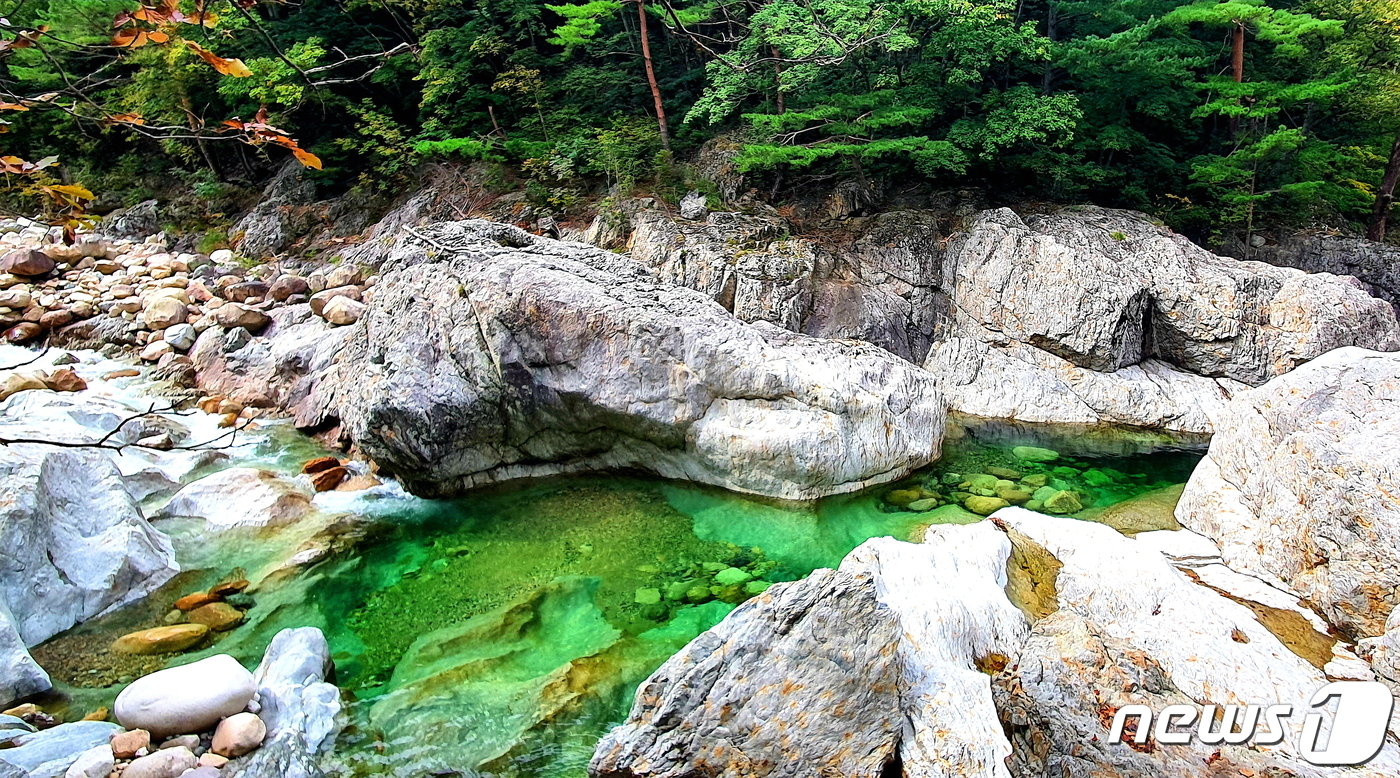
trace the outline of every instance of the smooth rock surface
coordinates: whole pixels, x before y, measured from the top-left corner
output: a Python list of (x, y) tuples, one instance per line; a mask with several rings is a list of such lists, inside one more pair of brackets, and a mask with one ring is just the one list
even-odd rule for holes
[(931, 375), (878, 349), (863, 344), (812, 339), (762, 323), (746, 325), (694, 291), (658, 284), (642, 267), (623, 257), (586, 246), (542, 239), (506, 225), (467, 221), (423, 227), (428, 243), (408, 235), (386, 265), (366, 316), (350, 328), (346, 345), (318, 386), (320, 402), (366, 453), (420, 494), (443, 495), (505, 478), (630, 466), (746, 492), (796, 499), (845, 492), (893, 479), (939, 456), (944, 405)]
[(126, 766), (122, 774), (123, 778), (177, 778), (197, 766), (197, 759), (188, 748), (181, 746), (176, 748), (162, 749), (136, 759)]
[(237, 527), (277, 527), (293, 522), (311, 510), (311, 491), (295, 481), (258, 468), (237, 467), (223, 470), (186, 485), (168, 503), (151, 517), (156, 520), (178, 517), (201, 518), (215, 529), (229, 529)]
[(0, 600), (0, 709), (8, 708), (10, 704), (17, 699), (49, 690), (52, 685), (49, 676), (31, 657), (24, 642), (17, 631), (14, 620), (4, 603)]
[(138, 679), (123, 690), (118, 696), (113, 707), (114, 716), (127, 729), (145, 729), (155, 737), (203, 731), (212, 727), (222, 718), (241, 712), (253, 698), (257, 688), (253, 675), (229, 655), (220, 654), (189, 664), (165, 669)]
[[(24, 444), (0, 447), (0, 548), (7, 549), (0, 559), (0, 600), (9, 606), (17, 632), (27, 646), (36, 644), (76, 624), (130, 602), (155, 590), (178, 572), (169, 540), (149, 525), (125, 487), (117, 467), (101, 452)], [(9, 400), (11, 413), (21, 395)]]

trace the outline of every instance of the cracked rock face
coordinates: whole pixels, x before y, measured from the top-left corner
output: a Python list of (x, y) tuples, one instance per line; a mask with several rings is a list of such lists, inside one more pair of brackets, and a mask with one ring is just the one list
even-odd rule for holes
[(347, 330), (346, 345), (319, 383), (318, 405), (343, 422), (346, 432), (363, 450), (421, 494), (441, 495), (512, 477), (625, 467), (781, 498), (802, 499), (855, 490), (898, 477), (938, 457), (944, 420), (943, 401), (932, 375), (871, 345), (806, 337), (763, 322), (745, 324), (696, 291), (660, 283), (643, 267), (625, 257), (587, 246), (544, 239), (504, 225), (470, 221), (438, 224), (406, 237), (386, 263), (366, 314)]
[(1400, 444), (1400, 356), (1353, 348), (1334, 351), (1257, 389), (1239, 394), (1228, 408), (1206, 458), (1192, 476), (1176, 511), (1181, 523), (1217, 541), (1227, 563), (1239, 571), (1282, 582), (1317, 605), (1327, 620), (1352, 639), (1382, 636), (1395, 608), (1400, 578), (1400, 463), (1394, 452)]
[(925, 366), (949, 378), (947, 391), (952, 409), (983, 416), (1042, 421), (1106, 421), (1194, 432), (1209, 431), (1229, 398), (1245, 385), (1258, 385), (1334, 348), (1357, 345), (1389, 352), (1400, 347), (1400, 332), (1390, 305), (1369, 295), (1356, 280), (1218, 257), (1136, 213), (1084, 207), (1022, 218), (1007, 209), (983, 212), (967, 232), (948, 247), (939, 283), (949, 296), (946, 340), (936, 345)]
[[(599, 743), (589, 774), (614, 778), (751, 775), (735, 765), (782, 765), (773, 775), (1058, 776), (1382, 775), (1400, 770), (1400, 751), (1390, 742), (1367, 767), (1322, 770), (1302, 760), (1291, 737), (1278, 746), (1110, 744), (1113, 714), (1123, 705), (1306, 704), (1329, 677), (1277, 614), (1293, 613), (1310, 625), (1295, 598), (1239, 574), (1204, 572), (1221, 566), (1208, 541), (1185, 532), (1151, 532), (1130, 539), (1103, 525), (1007, 508), (978, 525), (931, 527), (922, 545), (876, 538), (850, 554), (838, 571), (824, 571), (751, 600), (663, 666), (640, 690), (630, 718)], [(857, 741), (836, 761), (830, 759), (828, 721), (798, 711), (866, 712)], [(817, 651), (840, 661), (793, 661), (789, 648), (824, 632)], [(872, 703), (897, 704), (896, 715), (873, 716)], [(1357, 657), (1339, 647), (1328, 669)], [(1173, 563), (1167, 554), (1183, 554), (1203, 572)], [(841, 628), (827, 628), (832, 610), (839, 611)], [(771, 715), (746, 716), (750, 704)]]

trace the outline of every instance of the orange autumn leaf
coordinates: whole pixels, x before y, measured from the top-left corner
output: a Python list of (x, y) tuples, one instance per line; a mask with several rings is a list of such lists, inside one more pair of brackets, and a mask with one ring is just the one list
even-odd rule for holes
[(252, 71), (238, 58), (223, 58), (206, 49), (193, 41), (185, 41), (186, 45), (221, 74), (239, 78), (252, 76)]
[(148, 34), (142, 30), (128, 27), (120, 30), (115, 34), (112, 41), (114, 46), (130, 48), (136, 48), (146, 45)]
[(298, 147), (293, 147), (291, 151), (293, 155), (303, 166), (318, 170), (322, 170), (322, 162), (317, 156)]
[(132, 113), (120, 113), (109, 116), (108, 119), (110, 122), (143, 125), (147, 122), (140, 114)]
[(163, 44), (169, 41), (171, 37), (166, 33), (158, 30), (148, 33), (148, 37), (151, 42), (158, 44)]
[(29, 111), (28, 107), (18, 103), (0, 102), (0, 110)]

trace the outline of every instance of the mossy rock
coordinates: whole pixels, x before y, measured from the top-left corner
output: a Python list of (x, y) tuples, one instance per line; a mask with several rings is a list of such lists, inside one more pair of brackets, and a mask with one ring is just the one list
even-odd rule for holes
[(935, 509), (941, 505), (942, 501), (937, 497), (928, 497), (913, 502), (906, 506), (908, 510), (916, 512), (925, 512)]
[(985, 467), (985, 472), (1000, 479), (1005, 479), (1013, 481), (1020, 480), (1023, 476), (1023, 472), (1009, 468), (994, 466)]
[(1071, 491), (1063, 490), (1056, 492), (1044, 500), (1044, 510), (1049, 513), (1062, 515), (1075, 513), (1083, 510), (1083, 504), (1078, 495)]
[(1050, 478), (1049, 474), (1042, 473), (1028, 475), (1021, 479), (1021, 483), (1033, 490), (1046, 486), (1049, 482)]
[(1059, 452), (1046, 448), (1030, 446), (1017, 446), (1012, 449), (1012, 454), (1019, 460), (1031, 462), (1049, 462), (1054, 461), (1060, 458)]
[(716, 573), (714, 579), (716, 583), (722, 586), (728, 586), (742, 584), (752, 579), (751, 574), (741, 569), (733, 567), (729, 567)]
[(909, 504), (923, 497), (921, 490), (917, 489), (897, 489), (889, 492), (885, 495), (884, 499), (887, 504), (897, 507), (905, 507)]
[(662, 593), (658, 588), (650, 587), (643, 587), (637, 589), (634, 596), (634, 602), (644, 605), (651, 605), (660, 603), (662, 598)]
[(986, 516), (1010, 505), (1007, 500), (997, 497), (990, 497), (974, 495), (968, 498), (964, 501), (964, 505), (969, 511), (981, 515)]
[(1011, 486), (999, 488), (996, 492), (996, 497), (1004, 500), (1014, 505), (1021, 505), (1030, 501), (1033, 493)]

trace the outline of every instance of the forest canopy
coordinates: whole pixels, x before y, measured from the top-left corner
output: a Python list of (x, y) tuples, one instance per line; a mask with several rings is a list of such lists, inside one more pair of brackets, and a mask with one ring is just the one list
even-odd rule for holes
[(998, 195), (1137, 208), (1199, 233), (1241, 232), (1265, 223), (1347, 223), (1382, 237), (1400, 172), (1400, 0), (591, 0), (571, 3), (554, 0), (11, 0), (0, 21), (0, 148), (9, 192), (36, 197), (54, 213), (78, 214), (94, 200), (111, 207), (182, 187), (214, 211), (229, 193), (254, 186), (289, 157), (317, 170), (326, 184), (375, 196), (400, 191), (425, 161), (484, 160), (545, 205), (567, 212), (581, 192), (658, 187), (707, 141), (721, 136), (738, 148), (736, 164), (774, 200), (808, 182), (845, 179), (921, 181), (933, 186), (982, 187)]

